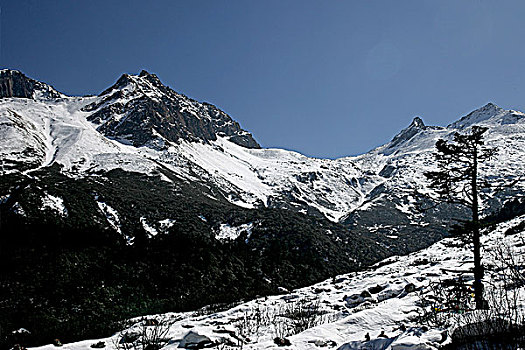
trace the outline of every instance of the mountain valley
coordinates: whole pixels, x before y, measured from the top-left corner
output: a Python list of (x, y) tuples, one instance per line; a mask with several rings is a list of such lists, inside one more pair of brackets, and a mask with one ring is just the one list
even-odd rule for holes
[[(484, 189), (483, 217), (490, 219), (506, 209), (512, 213), (504, 221), (525, 213), (519, 199), (525, 192), (523, 158), (525, 154), (525, 114), (489, 103), (445, 127), (425, 125), (419, 116), (387, 143), (361, 155), (336, 159), (311, 158), (294, 151), (261, 147), (254, 137), (218, 107), (194, 100), (165, 86), (156, 75), (143, 71), (137, 75), (124, 74), (112, 86), (96, 96), (68, 96), (15, 70), (0, 70), (0, 214), (1, 294), (5, 296), (0, 304), (0, 345), (12, 345), (16, 329), (28, 329), (31, 333), (26, 343), (31, 346), (49, 343), (55, 336), (66, 342), (109, 336), (122, 328), (122, 320), (138, 316), (170, 312), (188, 312), (210, 304), (222, 309), (233, 303), (320, 283), (316, 288), (324, 288), (330, 283), (320, 281), (343, 274), (358, 273), (389, 257), (409, 254), (426, 248), (448, 236), (452, 225), (468, 218), (468, 212), (453, 205), (439, 202), (423, 173), (435, 169), (435, 144), (438, 139), (450, 140), (455, 133), (476, 125), (487, 126), (486, 144), (499, 150), (494, 158), (481, 165), (480, 172), (494, 183), (513, 182), (513, 187)], [(267, 345), (269, 330), (261, 338)], [(420, 282), (407, 279), (403, 284)]]

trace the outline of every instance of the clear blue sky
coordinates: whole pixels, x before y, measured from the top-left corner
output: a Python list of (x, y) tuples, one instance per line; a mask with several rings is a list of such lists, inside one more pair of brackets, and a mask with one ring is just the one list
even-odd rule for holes
[(280, 147), (319, 157), (334, 157), (362, 153), (388, 141), (418, 114), (427, 124), (445, 125), (490, 101), (506, 108), (525, 110), (525, 1), (426, 1), (422, 0), (404, 1), (326, 1), (322, 0), (206, 1), (131, 1), (93, 0), (87, 1), (1, 0), (0, 66), (21, 70), (31, 77), (50, 83), (65, 94), (96, 94), (110, 85), (123, 73), (137, 73), (144, 69), (157, 74), (166, 85), (193, 98), (213, 103), (231, 115), (265, 147)]

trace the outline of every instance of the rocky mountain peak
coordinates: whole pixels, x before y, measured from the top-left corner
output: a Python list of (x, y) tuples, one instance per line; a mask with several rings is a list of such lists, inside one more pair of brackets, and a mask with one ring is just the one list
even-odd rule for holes
[(65, 96), (58, 92), (51, 86), (33, 79), (29, 78), (19, 71), (7, 69), (0, 70), (0, 98), (8, 98), (12, 97), (21, 98), (60, 98)]
[(397, 150), (400, 145), (411, 139), (422, 130), (425, 130), (426, 127), (423, 121), (420, 117), (416, 116), (408, 127), (399, 132), (387, 145), (383, 151), (383, 153), (387, 155), (393, 153)]
[(141, 70), (141, 71), (138, 76), (142, 78), (144, 78), (150, 81), (160, 82), (160, 80), (157, 75), (149, 72), (145, 70)]
[(416, 116), (413, 120), (411, 124), (410, 123), (409, 128), (424, 128), (425, 126), (424, 122), (423, 121), (420, 117)]
[(166, 147), (169, 142), (179, 142), (180, 140), (209, 142), (215, 140), (219, 137), (226, 137), (232, 142), (247, 148), (260, 148), (259, 144), (255, 141), (251, 134), (244, 130), (228, 115), (213, 105), (196, 101), (176, 92), (162, 83), (156, 75), (143, 70), (137, 75), (123, 74), (115, 84), (100, 94), (101, 99), (85, 107), (84, 111), (93, 112), (87, 119), (100, 125), (97, 129), (105, 135), (138, 146)]

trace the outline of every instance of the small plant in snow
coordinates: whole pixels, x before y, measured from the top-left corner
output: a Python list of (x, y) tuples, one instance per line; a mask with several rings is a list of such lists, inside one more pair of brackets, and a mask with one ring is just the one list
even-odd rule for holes
[(135, 331), (127, 330), (119, 333), (113, 342), (114, 347), (119, 350), (157, 350), (168, 344), (169, 340), (167, 336), (169, 329), (170, 323), (165, 319), (160, 320), (156, 319), (145, 319), (140, 322), (139, 330)]
[(251, 340), (258, 340), (259, 335), (263, 328), (268, 327), (273, 323), (275, 319), (275, 315), (270, 308), (258, 306), (249, 310), (244, 312), (242, 317), (236, 321), (234, 325), (236, 329), (237, 336), (240, 343), (245, 343)]
[(308, 329), (324, 323), (326, 322), (325, 314), (320, 307), (320, 303), (319, 299), (313, 300), (302, 299), (295, 302), (285, 305), (278, 312), (273, 326), (275, 335), (277, 337), (282, 338), (300, 333)]
[(300, 333), (308, 329), (324, 323), (329, 322), (334, 319), (327, 317), (325, 312), (321, 310), (319, 299), (313, 300), (302, 299), (295, 302), (287, 304), (281, 304), (274, 308), (259, 306), (248, 311), (235, 323), (236, 334), (240, 343), (245, 344), (250, 341), (257, 341), (266, 330), (271, 329), (274, 337), (279, 338), (283, 338)]
[(320, 308), (320, 301), (317, 299), (313, 301), (299, 300), (298, 302), (290, 304), (285, 308), (285, 312), (281, 316), (289, 319), (290, 321), (293, 334), (297, 334), (323, 323), (323, 313)]

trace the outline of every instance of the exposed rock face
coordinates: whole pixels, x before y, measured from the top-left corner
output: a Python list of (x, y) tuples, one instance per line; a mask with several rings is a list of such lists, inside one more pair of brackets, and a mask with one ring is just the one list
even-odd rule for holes
[(202, 335), (199, 334), (193, 331), (189, 331), (183, 338), (179, 344), (177, 348), (195, 349), (201, 349), (205, 347), (210, 346), (212, 343), (211, 339), (206, 336)]
[(59, 98), (64, 96), (48, 85), (29, 78), (19, 71), (5, 69), (7, 70), (0, 70), (0, 98), (10, 97), (27, 98), (34, 98), (38, 96), (46, 98)]
[(382, 152), (387, 155), (391, 154), (395, 150), (403, 143), (409, 140), (421, 131), (425, 129), (426, 127), (424, 123), (421, 118), (415, 117), (410, 125), (394, 137), (387, 148)]
[(174, 91), (161, 83), (156, 75), (143, 71), (137, 76), (123, 74), (114, 85), (100, 94), (103, 99), (96, 103), (86, 106), (83, 110), (95, 112), (87, 119), (100, 125), (97, 129), (105, 135), (139, 146), (146, 145), (160, 147), (166, 146), (166, 142), (176, 142), (180, 140), (197, 141), (211, 141), (216, 140), (218, 136), (227, 136), (230, 141), (247, 148), (261, 148), (251, 134), (244, 130), (228, 115), (211, 104), (198, 102)]

